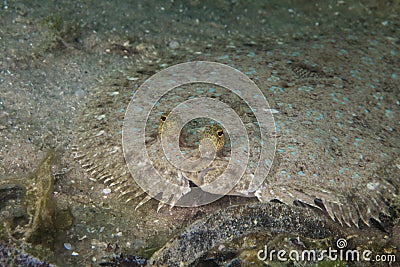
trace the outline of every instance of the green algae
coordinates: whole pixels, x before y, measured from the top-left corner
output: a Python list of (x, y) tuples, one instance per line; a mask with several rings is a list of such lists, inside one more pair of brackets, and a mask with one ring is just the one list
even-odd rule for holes
[(9, 188), (14, 189), (10, 192), (20, 192), (11, 195), (9, 191), (3, 189), (1, 199), (12, 199), (11, 203), (20, 202), (12, 212), (8, 212), (9, 216), (2, 218), (0, 233), (1, 240), (11, 240), (16, 244), (23, 247), (30, 253), (41, 258), (46, 258), (50, 255), (49, 251), (54, 251), (55, 243), (61, 239), (64, 235), (65, 231), (71, 227), (73, 223), (73, 216), (69, 208), (63, 209), (59, 208), (53, 194), (53, 181), (52, 166), (57, 165), (60, 155), (60, 151), (51, 149), (46, 154), (36, 170), (30, 174), (17, 177), (2, 177), (0, 184), (1, 188)]
[[(79, 22), (75, 21), (70, 21), (63, 19), (62, 14), (52, 13), (39, 21), (39, 24), (42, 28), (42, 33), (44, 38), (42, 40), (42, 44), (39, 49), (43, 49), (45, 51), (53, 52), (59, 50), (67, 48), (74, 47), (77, 43), (82, 33), (81, 26)], [(38, 51), (39, 55), (42, 52)]]
[(317, 264), (316, 266), (319, 267), (344, 267), (348, 266), (345, 262), (338, 260), (334, 261), (323, 261)]

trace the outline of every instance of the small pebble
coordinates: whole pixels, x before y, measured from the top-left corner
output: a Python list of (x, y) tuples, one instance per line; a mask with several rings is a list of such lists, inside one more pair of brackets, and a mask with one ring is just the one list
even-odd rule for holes
[(174, 40), (173, 40), (169, 42), (169, 48), (174, 49), (180, 48), (179, 47), (180, 45), (178, 41)]
[(71, 250), (72, 247), (70, 243), (65, 243), (63, 244), (65, 249), (70, 250)]
[(102, 192), (103, 194), (107, 194), (111, 193), (111, 189), (107, 188), (103, 189)]
[(80, 89), (79, 89), (74, 92), (75, 96), (78, 100), (84, 99), (85, 95), (86, 95), (84, 90)]
[(95, 136), (96, 137), (98, 137), (104, 134), (106, 132), (104, 130), (100, 130)]
[(78, 256), (80, 254), (78, 253), (74, 251), (74, 252), (71, 253), (71, 256)]
[(107, 116), (104, 114), (100, 115), (98, 115), (94, 117), (98, 120), (102, 120)]

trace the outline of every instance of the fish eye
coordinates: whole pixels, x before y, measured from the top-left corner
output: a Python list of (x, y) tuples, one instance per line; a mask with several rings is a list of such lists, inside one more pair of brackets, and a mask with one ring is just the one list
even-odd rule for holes
[(223, 130), (218, 130), (217, 133), (218, 136), (221, 137), (224, 135)]
[(161, 119), (164, 123), (166, 119), (166, 117), (167, 116), (163, 115), (162, 114)]

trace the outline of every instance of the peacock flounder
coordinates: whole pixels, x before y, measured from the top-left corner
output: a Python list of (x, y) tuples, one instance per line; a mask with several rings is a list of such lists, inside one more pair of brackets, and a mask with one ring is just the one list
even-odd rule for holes
[[(260, 132), (267, 129), (260, 129), (252, 110), (239, 96), (228, 91), (222, 87), (199, 84), (179, 86), (162, 97), (149, 115), (146, 125), (146, 149), (150, 155), (146, 159), (132, 154), (130, 160), (136, 163), (134, 171), (127, 169), (122, 153), (119, 128), (124, 117), (119, 110), (128, 104), (130, 97), (129, 86), (118, 87), (119, 93), (114, 93), (115, 88), (104, 86), (104, 90), (98, 90), (99, 97), (88, 107), (97, 107), (85, 113), (87, 123), (94, 131), (88, 132), (82, 126), (81, 144), (77, 148), (76, 157), (92, 177), (114, 187), (126, 199), (130, 201), (144, 193), (134, 181), (138, 177), (147, 177), (145, 166), (154, 166), (165, 178), (158, 180), (149, 179), (147, 186), (154, 191), (136, 206), (141, 205), (157, 194), (161, 200), (159, 208), (166, 202), (173, 204), (187, 197), (190, 191), (201, 189), (207, 192), (207, 184), (215, 180), (228, 164), (233, 140), (224, 129), (224, 121), (219, 122), (224, 136), (224, 147), (217, 153), (212, 163), (203, 169), (194, 171), (180, 170), (172, 165), (163, 153), (162, 147), (157, 137), (160, 133), (158, 121), (168, 118), (168, 110), (191, 98), (202, 97), (212, 98), (231, 107), (239, 116), (246, 128), (249, 138), (249, 162), (241, 178), (227, 194), (253, 197), (257, 197), (262, 203), (275, 199), (290, 205), (294, 202), (300, 202), (326, 211), (332, 219), (350, 226), (363, 222), (370, 225), (370, 217), (379, 221), (379, 213), (388, 214), (388, 203), (398, 197), (399, 176), (389, 176), (385, 174), (385, 166), (396, 166), (399, 144), (389, 141), (398, 138), (395, 130), (392, 137), (384, 142), (376, 136), (376, 131), (368, 125), (377, 121), (385, 122), (393, 130), (399, 126), (389, 121), (385, 114), (377, 113), (361, 116), (361, 108), (353, 106), (350, 113), (341, 112), (343, 103), (350, 99), (365, 98), (361, 90), (346, 91), (347, 97), (343, 96), (344, 79), (322, 70), (317, 79), (298, 78), (292, 67), (277, 56), (271, 67), (276, 75), (266, 71), (260, 74), (267, 78), (257, 80), (258, 86), (269, 99), (276, 124), (276, 131), (267, 130), (277, 138), (277, 150), (271, 170), (260, 187), (255, 190), (250, 187), (260, 148)], [(198, 148), (201, 132), (210, 122), (208, 118), (200, 127), (196, 121), (189, 123), (181, 130), (178, 138), (181, 148), (191, 159), (199, 156)], [(265, 70), (265, 63), (260, 61), (256, 67), (253, 62), (242, 61), (242, 68)], [(177, 190), (170, 190), (165, 186), (166, 181), (180, 188)], [(398, 116), (395, 107), (387, 107), (393, 111), (392, 116)], [(282, 84), (277, 74), (286, 79), (286, 83)], [(180, 118), (174, 117), (168, 124), (173, 124)], [(213, 187), (212, 193), (218, 193), (219, 187)], [(333, 95), (335, 101), (326, 101)], [(226, 194), (226, 188), (222, 188), (220, 192)], [(348, 83), (352, 77), (346, 77)], [(339, 101), (338, 96), (346, 100)]]
[[(386, 206), (384, 192), (388, 193), (387, 198), (391, 194), (396, 195), (396, 188), (385, 180), (366, 183), (365, 188), (360, 186), (351, 190), (351, 194), (344, 191), (338, 193), (336, 189), (327, 185), (325, 186), (312, 184), (305, 174), (295, 180), (282, 183), (271, 183), (266, 180), (259, 189), (254, 192), (246, 192), (245, 186), (252, 177), (252, 172), (246, 172), (242, 179), (228, 194), (230, 195), (255, 196), (262, 202), (268, 202), (274, 198), (286, 204), (292, 204), (297, 201), (307, 204), (326, 211), (332, 219), (339, 221), (341, 223), (358, 225), (360, 219), (365, 223), (369, 225), (369, 218), (373, 218), (379, 221), (379, 213), (386, 211), (381, 208)], [(201, 139), (210, 139), (218, 149), (218, 155), (211, 165), (200, 172), (191, 172), (187, 173), (183, 172), (178, 177), (184, 177), (203, 189), (208, 184), (217, 179), (225, 169), (229, 158), (227, 148), (223, 146), (224, 138), (223, 128), (217, 124), (205, 126)], [(214, 188), (213, 193), (217, 192), (219, 188)]]

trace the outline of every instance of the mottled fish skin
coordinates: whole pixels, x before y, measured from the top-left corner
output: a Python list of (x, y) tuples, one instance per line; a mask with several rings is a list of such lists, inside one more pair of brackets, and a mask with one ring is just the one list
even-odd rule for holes
[[(369, 217), (379, 221), (379, 213), (385, 212), (388, 213), (383, 207), (387, 206), (384, 199), (377, 196), (373, 197), (366, 192), (364, 195), (360, 192), (365, 192), (365, 189), (359, 188), (353, 192), (354, 196), (349, 195), (345, 192), (339, 194), (320, 186), (315, 186), (307, 185), (307, 181), (295, 180), (290, 183), (270, 183), (267, 178), (258, 190), (255, 191), (254, 195), (250, 192), (246, 192), (246, 188), (241, 187), (243, 184), (236, 185), (228, 195), (256, 196), (260, 202), (266, 203), (272, 200), (278, 200), (286, 204), (291, 205), (296, 201), (300, 201), (316, 208), (326, 211), (331, 218), (343, 225), (352, 226), (352, 225), (359, 226), (359, 220), (368, 225), (370, 225)], [(194, 175), (185, 176), (196, 184), (201, 187), (214, 181), (224, 170), (229, 162), (219, 153), (219, 157), (214, 160), (213, 164), (202, 171)], [(214, 125), (205, 127), (202, 138), (211, 138), (217, 148), (222, 149), (224, 140), (217, 138), (223, 134), (223, 130), (220, 126)], [(396, 190), (394, 186), (384, 181), (380, 183), (375, 183), (375, 187), (384, 187), (375, 189), (381, 191), (387, 190), (395, 195)], [(242, 180), (247, 181), (251, 180), (251, 173), (246, 172)], [(368, 208), (363, 208), (359, 201), (362, 201)], [(356, 202), (352, 203), (355, 198)]]
[[(242, 69), (254, 69), (249, 75), (251, 79), (255, 79), (274, 110), (274, 118), (277, 125), (278, 144), (272, 170), (266, 177), (264, 184), (256, 190), (249, 190), (253, 169), (247, 169), (244, 177), (229, 194), (248, 196), (256, 196), (262, 203), (277, 199), (291, 206), (294, 201), (300, 201), (326, 211), (333, 220), (348, 226), (364, 224), (370, 225), (370, 218), (379, 220), (379, 213), (388, 213), (388, 203), (399, 195), (400, 176), (398, 172), (388, 175), (382, 170), (398, 158), (398, 126), (387, 118), (383, 108), (373, 112), (365, 112), (365, 105), (353, 106), (351, 99), (360, 99), (364, 102), (376, 105), (377, 100), (371, 96), (377, 90), (368, 87), (350, 74), (352, 69), (357, 67), (360, 73), (368, 73), (372, 80), (379, 81), (379, 74), (371, 73), (370, 66), (363, 64), (356, 57), (346, 64), (326, 63), (318, 54), (331, 55), (334, 48), (329, 42), (299, 57), (288, 60), (287, 56), (301, 48), (294, 47), (291, 51), (273, 50), (257, 59), (253, 57), (249, 58), (242, 52), (234, 63)], [(80, 143), (77, 147), (75, 156), (92, 177), (116, 188), (124, 199), (131, 201), (144, 193), (135, 183), (125, 165), (118, 130), (118, 122), (107, 118), (120, 118), (121, 122), (124, 115), (117, 112), (128, 105), (129, 97), (111, 92), (106, 98), (107, 87), (93, 92), (93, 100), (84, 111), (79, 137)], [(205, 181), (216, 176), (227, 162), (220, 156), (213, 165), (196, 175)], [(188, 90), (174, 91), (174, 99), (166, 103), (165, 111), (188, 98)], [(242, 104), (234, 99), (225, 99), (231, 107), (238, 107), (236, 111), (253, 132), (251, 122), (245, 120), (246, 111), (242, 113)], [(398, 117), (395, 101), (385, 101), (384, 105), (390, 110), (393, 118)], [(203, 91), (200, 95), (219, 99), (222, 94), (218, 90), (212, 93)], [(188, 173), (174, 176), (182, 180), (193, 179)], [(393, 91), (379, 92), (385, 95), (385, 99), (393, 99)], [(347, 50), (357, 52), (361, 48), (355, 48), (350, 44), (344, 43)], [(212, 53), (211, 59), (224, 55), (224, 51)], [(235, 45), (239, 49), (248, 50), (239, 43)], [(257, 136), (249, 136), (254, 139), (253, 145), (257, 143)], [(129, 89), (120, 91), (129, 96)], [(258, 51), (265, 51), (265, 47), (260, 46)], [(209, 56), (204, 55), (204, 60), (210, 60)], [(219, 60), (230, 65), (231, 61)], [(196, 91), (190, 93), (196, 96)], [(393, 88), (397, 88), (394, 81)]]
[[(136, 209), (151, 199), (150, 196), (156, 196), (161, 194), (161, 198), (157, 210), (160, 210), (167, 202), (171, 209), (179, 199), (190, 191), (189, 181), (186, 178), (185, 173), (171, 164), (164, 154), (164, 151), (162, 147), (161, 141), (162, 135), (180, 133), (179, 128), (181, 121), (178, 113), (172, 117), (169, 109), (160, 116), (156, 138), (147, 144), (148, 154), (152, 162), (149, 164), (147, 158), (142, 160), (142, 162), (147, 162), (146, 166), (150, 169), (152, 165), (162, 177), (162, 179), (147, 179), (148, 184), (146, 188), (150, 188), (148, 194), (136, 207)], [(144, 172), (143, 167), (138, 167), (133, 175), (138, 177)], [(171, 183), (180, 187), (177, 191), (175, 187), (167, 186)], [(178, 142), (183, 143), (182, 138)], [(139, 160), (138, 164), (140, 164), (140, 160)]]
[(210, 138), (215, 145), (215, 146), (217, 153), (221, 153), (225, 143), (225, 139), (224, 132), (222, 128), (222, 127), (217, 124), (212, 124), (214, 125), (207, 125), (204, 130), (201, 136), (201, 139)]

